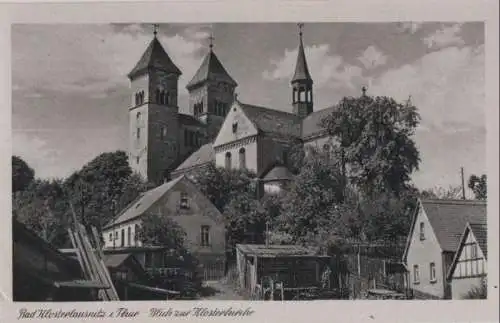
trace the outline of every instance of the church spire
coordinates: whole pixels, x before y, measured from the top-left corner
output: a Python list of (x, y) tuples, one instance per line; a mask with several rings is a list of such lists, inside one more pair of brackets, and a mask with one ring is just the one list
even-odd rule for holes
[(293, 113), (303, 118), (313, 112), (313, 81), (309, 72), (306, 59), (303, 42), (303, 31), (302, 33), (303, 23), (298, 23), (299, 31), (299, 43), (297, 60), (293, 77), (291, 81), (292, 87), (292, 97)]
[(299, 30), (299, 43), (298, 54), (295, 68), (295, 72), (291, 82), (293, 83), (299, 81), (310, 81), (312, 84), (312, 79), (309, 72), (307, 63), (304, 50), (303, 41), (303, 31), (302, 31), (304, 24), (300, 23), (298, 24)]

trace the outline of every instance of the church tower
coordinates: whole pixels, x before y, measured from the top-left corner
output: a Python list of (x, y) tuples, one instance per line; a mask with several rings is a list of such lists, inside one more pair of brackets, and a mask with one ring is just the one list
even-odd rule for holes
[(229, 75), (214, 52), (212, 42), (214, 38), (210, 36), (210, 44), (208, 53), (204, 58), (201, 65), (191, 80), (186, 87), (189, 93), (189, 113), (202, 122), (207, 125), (207, 140), (211, 142), (217, 135), (224, 120), (234, 99), (234, 92), (237, 85), (236, 81)]
[(157, 38), (157, 25), (155, 25), (153, 39), (136, 65), (128, 75), (132, 94), (132, 101), (129, 110), (129, 163), (133, 170), (138, 173), (145, 179), (156, 184), (162, 183), (177, 160), (179, 148), (178, 138), (179, 130), (178, 107), (178, 82), (181, 72), (172, 61)]
[(292, 89), (292, 97), (293, 113), (301, 117), (305, 117), (313, 112), (313, 81), (309, 72), (305, 55), (302, 36), (303, 36), (302, 30), (303, 24), (299, 24), (299, 44), (298, 53), (294, 75), (291, 81)]

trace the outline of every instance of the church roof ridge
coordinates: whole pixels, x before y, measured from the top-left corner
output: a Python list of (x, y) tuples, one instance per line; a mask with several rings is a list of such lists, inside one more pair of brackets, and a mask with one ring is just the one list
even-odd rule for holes
[(231, 77), (211, 47), (209, 51), (204, 58), (200, 66), (196, 72), (193, 77), (186, 86), (188, 90), (208, 80), (212, 80), (216, 79), (230, 84), (235, 87), (239, 84)]
[(155, 36), (148, 46), (143, 54), (135, 66), (127, 76), (131, 79), (141, 74), (151, 68), (162, 70), (168, 73), (172, 73), (174, 74), (181, 75), (182, 73), (179, 68), (175, 65), (159, 41), (156, 36)]

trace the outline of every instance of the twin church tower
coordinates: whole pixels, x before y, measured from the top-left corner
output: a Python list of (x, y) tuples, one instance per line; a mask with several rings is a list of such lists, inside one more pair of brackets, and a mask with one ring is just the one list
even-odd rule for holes
[[(158, 184), (169, 178), (169, 173), (200, 147), (205, 144), (212, 142), (217, 135), (228, 112), (235, 99), (235, 90), (238, 84), (228, 73), (214, 52), (211, 37), (209, 49), (199, 68), (186, 87), (189, 94), (189, 105), (188, 114), (179, 113), (178, 100), (179, 91), (178, 80), (182, 73), (169, 56), (157, 38), (157, 25), (155, 25), (153, 38), (138, 62), (128, 75), (132, 94), (132, 100), (129, 110), (129, 162), (133, 170), (151, 182)], [(294, 75), (291, 81), (293, 114), (304, 118), (313, 112), (313, 82), (308, 69), (302, 39), (302, 25), (300, 25), (298, 56)]]

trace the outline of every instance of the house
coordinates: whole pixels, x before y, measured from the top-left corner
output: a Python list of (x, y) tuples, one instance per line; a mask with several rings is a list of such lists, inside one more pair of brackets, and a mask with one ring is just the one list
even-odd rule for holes
[(143, 263), (146, 269), (164, 267), (170, 265), (163, 260), (170, 257), (170, 251), (161, 246), (145, 246), (138, 238), (137, 233), (141, 225), (143, 216), (149, 213), (155, 213), (161, 215), (168, 216), (180, 226), (185, 232), (185, 247), (204, 266), (223, 268), (225, 259), (225, 227), (222, 216), (218, 210), (198, 189), (187, 177), (181, 176), (173, 180), (144, 193), (123, 210), (107, 225), (103, 229), (104, 249), (119, 249), (125, 252), (134, 252), (138, 260)]
[(317, 288), (320, 282), (320, 277), (327, 264), (329, 263), (330, 257), (318, 253), (318, 250), (297, 245), (278, 245), (238, 244), (236, 246), (238, 279), (239, 287), (245, 294), (254, 296), (262, 294), (265, 281), (270, 279), (283, 287), (287, 299), (289, 299), (302, 290)]
[(452, 264), (456, 252), (460, 244), (460, 238), (468, 222), (486, 222), (486, 203), (482, 201), (450, 200), (419, 200), (417, 208), (412, 222), (405, 249), (403, 259), (409, 274), (406, 282), (416, 298), (447, 299), (451, 298), (451, 289), (446, 278)]
[(15, 218), (13, 218), (13, 260), (12, 264), (13, 274), (13, 301), (91, 301), (96, 299), (97, 291), (109, 287), (97, 282), (85, 280), (79, 264), (77, 260), (60, 252), (47, 242), (38, 236)]
[(463, 299), (468, 292), (475, 288), (480, 288), (487, 276), (487, 230), (486, 223), (482, 222), (469, 222), (466, 227), (461, 237), (459, 247), (456, 252), (454, 259), (448, 274), (448, 280), (451, 285), (451, 293), (453, 299)]

